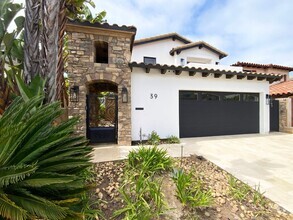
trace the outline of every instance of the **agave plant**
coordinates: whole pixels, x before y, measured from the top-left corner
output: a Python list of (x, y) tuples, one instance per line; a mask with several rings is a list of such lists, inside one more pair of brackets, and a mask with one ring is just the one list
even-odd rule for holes
[(81, 203), (81, 199), (85, 193), (86, 187), (85, 181), (81, 174), (87, 167), (91, 166), (90, 159), (91, 148), (87, 146), (85, 139), (83, 137), (73, 136), (73, 127), (77, 119), (71, 119), (57, 125), (53, 122), (62, 114), (59, 103), (55, 103), (44, 105), (40, 105), (43, 101), (43, 97), (37, 96), (26, 101), (19, 97), (15, 99), (0, 119), (0, 219), (11, 219), (15, 220), (30, 219), (83, 219)]

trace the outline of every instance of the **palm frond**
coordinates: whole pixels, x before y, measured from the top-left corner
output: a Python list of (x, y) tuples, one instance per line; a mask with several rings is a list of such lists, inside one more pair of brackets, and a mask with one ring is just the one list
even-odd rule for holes
[(35, 172), (37, 168), (36, 164), (32, 164), (34, 165), (24, 165), (12, 166), (4, 167), (0, 168), (0, 187), (8, 186), (8, 185), (17, 183), (18, 182), (25, 179), (25, 178), (29, 176)]

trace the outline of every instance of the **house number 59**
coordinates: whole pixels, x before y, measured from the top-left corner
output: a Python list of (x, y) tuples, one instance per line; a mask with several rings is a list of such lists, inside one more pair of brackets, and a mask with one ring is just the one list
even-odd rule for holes
[(158, 95), (156, 94), (151, 93), (150, 95), (150, 99), (157, 99), (158, 97)]

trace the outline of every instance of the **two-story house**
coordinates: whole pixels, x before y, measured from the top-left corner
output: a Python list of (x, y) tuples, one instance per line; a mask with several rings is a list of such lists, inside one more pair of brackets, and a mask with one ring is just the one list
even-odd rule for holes
[(69, 106), (69, 115), (80, 115), (80, 121), (76, 128), (78, 132), (85, 135), (93, 142), (116, 142), (120, 145), (128, 145), (133, 141), (145, 139), (148, 134), (155, 130), (163, 138), (173, 135), (180, 137), (192, 137), (257, 133), (269, 133), (269, 84), (279, 80), (283, 76), (267, 73), (249, 72), (243, 71), (242, 67), (236, 67), (220, 65), (220, 60), (227, 56), (226, 53), (203, 41), (194, 42), (176, 33), (166, 34), (139, 40), (135, 40), (136, 28), (123, 26), (73, 21), (67, 25), (69, 55), (68, 62), (68, 75), (72, 90), (74, 94)]

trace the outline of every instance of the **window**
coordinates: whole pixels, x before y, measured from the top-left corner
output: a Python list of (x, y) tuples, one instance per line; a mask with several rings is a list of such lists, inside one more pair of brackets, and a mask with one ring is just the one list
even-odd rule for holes
[(240, 101), (240, 94), (226, 94), (228, 95), (224, 95), (223, 98), (224, 101)]
[(198, 100), (198, 93), (193, 91), (183, 91), (185, 92), (180, 92), (180, 99), (185, 100)]
[(202, 100), (205, 101), (219, 101), (220, 99), (220, 95), (213, 93), (202, 93), (201, 96)]
[(185, 65), (185, 60), (186, 59), (182, 58), (180, 60), (180, 65), (183, 66)]
[(259, 98), (257, 94), (245, 94), (244, 93), (243, 98), (244, 101), (253, 102), (258, 102), (259, 100)]
[(144, 63), (147, 64), (156, 64), (156, 58), (152, 57), (144, 57)]
[(108, 43), (106, 42), (101, 41), (97, 41), (96, 43), (95, 41), (95, 48), (96, 52), (95, 61), (97, 63), (108, 63)]

